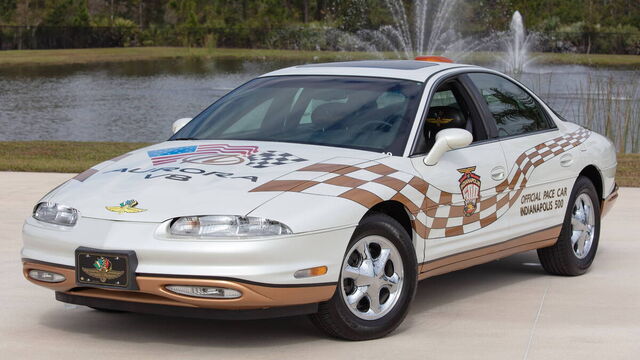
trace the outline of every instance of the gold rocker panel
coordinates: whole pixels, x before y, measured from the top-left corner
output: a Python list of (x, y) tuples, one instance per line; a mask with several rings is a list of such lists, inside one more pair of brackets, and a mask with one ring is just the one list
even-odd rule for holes
[(560, 225), (554, 227), (510, 240), (496, 244), (460, 253), (434, 260), (421, 264), (419, 278), (420, 280), (477, 265), (526, 251), (551, 246), (555, 244), (559, 236), (562, 226)]

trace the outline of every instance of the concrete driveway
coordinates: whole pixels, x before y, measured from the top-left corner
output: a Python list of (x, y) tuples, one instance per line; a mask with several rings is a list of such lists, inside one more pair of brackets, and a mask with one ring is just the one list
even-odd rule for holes
[(211, 321), (129, 314), (106, 314), (82, 307), (70, 308), (54, 300), (53, 292), (29, 283), (22, 277), (19, 251), (21, 246), (20, 233), (23, 219), (29, 215), (35, 202), (50, 189), (73, 175), (67, 174), (19, 173), (0, 172), (0, 271), (5, 277), (1, 284), (0, 358), (9, 359), (29, 358), (56, 359), (173, 359), (210, 358), (214, 359), (249, 358), (272, 359), (427, 359), (634, 359), (640, 357), (640, 219), (640, 189), (622, 188), (617, 205), (604, 220), (598, 255), (592, 269), (585, 276), (570, 278), (545, 275), (534, 251), (423, 281), (409, 315), (397, 331), (384, 339), (356, 343), (329, 339), (315, 329), (305, 317), (257, 321)]

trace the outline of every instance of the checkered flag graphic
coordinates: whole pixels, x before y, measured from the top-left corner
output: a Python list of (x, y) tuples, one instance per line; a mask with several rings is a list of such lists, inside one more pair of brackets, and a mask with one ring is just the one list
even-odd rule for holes
[(246, 165), (255, 168), (263, 168), (280, 165), (284, 165), (299, 162), (306, 161), (308, 160), (296, 156), (286, 152), (270, 151), (266, 151), (261, 153), (248, 156), (249, 161)]
[[(405, 172), (375, 161), (363, 161), (359, 159), (335, 158), (326, 163), (311, 164), (288, 175), (286, 179), (276, 179), (254, 188), (251, 192), (284, 191), (343, 198), (357, 203), (368, 209), (385, 200), (394, 200), (403, 204), (412, 216), (411, 225), (421, 239), (434, 239), (467, 234), (490, 225), (499, 219), (515, 204), (526, 187), (528, 179), (536, 168), (551, 159), (582, 144), (590, 136), (590, 131), (581, 129), (572, 133), (564, 135), (537, 145), (523, 152), (517, 160), (508, 177), (496, 187), (483, 190), (480, 193), (477, 209), (471, 216), (465, 216), (464, 207), (464, 199), (461, 193), (452, 193), (441, 190), (425, 181), (416, 173)], [(310, 172), (317, 175), (310, 180), (309, 176), (295, 175)]]

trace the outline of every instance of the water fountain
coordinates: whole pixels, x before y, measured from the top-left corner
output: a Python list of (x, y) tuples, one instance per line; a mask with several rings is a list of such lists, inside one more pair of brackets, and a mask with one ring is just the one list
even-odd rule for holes
[(383, 0), (393, 20), (393, 24), (383, 26), (376, 30), (361, 30), (355, 33), (338, 33), (340, 49), (364, 51), (377, 54), (381, 58), (385, 57), (384, 52), (392, 52), (398, 58), (411, 59), (418, 55), (442, 55), (462, 62), (475, 51), (500, 51), (504, 54), (499, 57), (498, 66), (502, 66), (506, 72), (518, 77), (532, 60), (529, 55), (529, 50), (535, 39), (535, 34), (526, 34), (522, 17), (519, 11), (514, 11), (509, 30), (502, 32), (497, 32), (479, 39), (463, 37), (456, 31), (454, 17), (458, 0), (415, 0), (407, 11), (403, 0)]
[(458, 59), (461, 54), (477, 48), (466, 39), (461, 39), (454, 27), (455, 22), (450, 20), (458, 0), (417, 0), (413, 2), (408, 15), (403, 0), (385, 0), (384, 2), (393, 19), (393, 24), (383, 26), (376, 30), (362, 30), (354, 34), (343, 34), (342, 39), (344, 50), (357, 50), (380, 53), (387, 51), (392, 52), (399, 58), (411, 59), (418, 55), (439, 53), (446, 56), (455, 52)]
[[(405, 58), (411, 58), (425, 53), (432, 54), (438, 51), (443, 51), (457, 37), (455, 31), (452, 27), (453, 22), (449, 21), (451, 12), (457, 2), (456, 0), (445, 1), (423, 0), (417, 0), (413, 7), (412, 22), (410, 22), (402, 0), (384, 0), (394, 20), (396, 26), (386, 26), (378, 30), (380, 34), (388, 39), (391, 44), (398, 44), (394, 52), (403, 54)], [(431, 18), (427, 15), (432, 14)]]
[(529, 51), (530, 47), (535, 40), (535, 34), (526, 34), (525, 31), (522, 16), (519, 11), (515, 11), (512, 18), (509, 31), (504, 38), (503, 43), (505, 52), (501, 60), (505, 68), (505, 72), (509, 73), (515, 76), (519, 76), (534, 59), (529, 56)]
[(383, 0), (393, 20), (392, 24), (383, 26), (375, 30), (361, 30), (355, 33), (336, 32), (334, 42), (339, 44), (338, 48), (343, 50), (371, 52), (382, 58), (386, 57), (384, 52), (392, 52), (397, 58), (406, 59), (412, 59), (419, 55), (440, 55), (451, 58), (457, 61), (464, 61), (473, 51), (487, 50), (489, 46), (496, 47), (502, 34), (495, 34), (479, 39), (473, 39), (469, 37), (462, 37), (455, 28), (456, 21), (453, 19), (459, 0), (416, 0), (411, 3), (411, 7), (406, 9), (403, 0)]

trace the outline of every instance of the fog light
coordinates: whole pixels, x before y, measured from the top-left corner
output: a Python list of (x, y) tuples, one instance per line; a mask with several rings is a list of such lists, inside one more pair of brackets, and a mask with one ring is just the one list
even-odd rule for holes
[(184, 285), (167, 285), (165, 288), (170, 291), (178, 294), (195, 297), (208, 298), (229, 299), (238, 298), (242, 296), (241, 292), (237, 290), (227, 288), (217, 287), (200, 286)]
[(297, 278), (302, 278), (318, 276), (323, 275), (327, 273), (327, 267), (325, 266), (318, 266), (320, 267), (316, 267), (305, 269), (299, 270), (294, 273), (294, 277)]
[(36, 280), (45, 282), (54, 283), (65, 281), (66, 279), (64, 275), (53, 272), (46, 271), (42, 270), (30, 270), (28, 274), (29, 277)]

